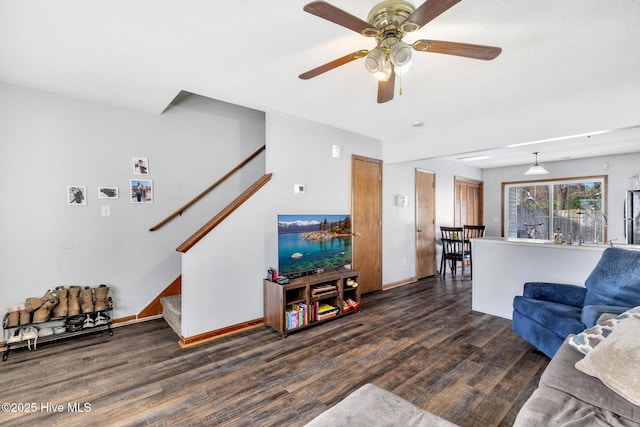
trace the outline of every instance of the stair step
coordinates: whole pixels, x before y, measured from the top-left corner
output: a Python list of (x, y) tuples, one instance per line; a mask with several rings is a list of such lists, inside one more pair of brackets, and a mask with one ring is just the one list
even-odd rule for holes
[(170, 296), (162, 297), (160, 301), (163, 307), (163, 317), (165, 320), (178, 336), (181, 336), (181, 295), (172, 295)]

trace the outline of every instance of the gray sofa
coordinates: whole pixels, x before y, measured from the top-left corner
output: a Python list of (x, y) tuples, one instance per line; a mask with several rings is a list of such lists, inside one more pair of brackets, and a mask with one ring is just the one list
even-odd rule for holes
[(514, 426), (524, 427), (557, 426), (640, 426), (640, 406), (635, 405), (620, 396), (608, 388), (598, 379), (583, 373), (574, 367), (576, 362), (585, 357), (567, 343), (571, 336), (566, 339), (552, 359), (540, 379), (539, 386), (530, 397), (519, 413)]

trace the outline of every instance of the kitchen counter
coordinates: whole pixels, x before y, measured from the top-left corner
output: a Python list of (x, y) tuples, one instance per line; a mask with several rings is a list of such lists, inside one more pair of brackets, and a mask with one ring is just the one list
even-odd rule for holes
[[(473, 261), (472, 310), (511, 319), (513, 299), (515, 295), (522, 295), (523, 283), (530, 281), (543, 281), (584, 286), (585, 281), (599, 260), (602, 253), (608, 246), (604, 244), (556, 244), (552, 242), (538, 240), (485, 237), (472, 240)], [(618, 247), (640, 250), (639, 245), (614, 245)]]

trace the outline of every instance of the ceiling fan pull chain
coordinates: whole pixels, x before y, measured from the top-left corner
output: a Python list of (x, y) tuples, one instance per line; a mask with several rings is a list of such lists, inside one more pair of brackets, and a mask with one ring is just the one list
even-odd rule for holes
[(403, 94), (402, 83), (402, 76), (401, 73), (398, 77), (400, 85), (399, 83), (399, 95), (401, 96)]

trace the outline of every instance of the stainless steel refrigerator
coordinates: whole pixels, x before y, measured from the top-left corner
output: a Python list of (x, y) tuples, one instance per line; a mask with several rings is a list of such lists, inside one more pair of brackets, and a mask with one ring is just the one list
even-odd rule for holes
[(640, 244), (640, 190), (631, 190), (627, 192), (625, 207), (625, 235), (628, 244)]

